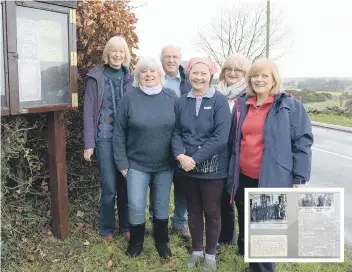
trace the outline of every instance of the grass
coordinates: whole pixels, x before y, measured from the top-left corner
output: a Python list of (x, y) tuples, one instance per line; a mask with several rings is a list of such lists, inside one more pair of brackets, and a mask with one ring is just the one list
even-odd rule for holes
[(322, 110), (326, 109), (326, 107), (333, 107), (335, 106), (340, 107), (340, 101), (338, 100), (328, 100), (324, 102), (323, 102), (305, 103), (304, 105), (307, 110), (311, 109), (315, 109)]
[[(75, 272), (79, 271), (88, 272), (113, 271), (130, 272), (144, 272), (187, 271), (191, 272), (202, 271), (199, 269), (186, 269), (184, 263), (189, 255), (190, 243), (185, 241), (174, 234), (170, 234), (170, 247), (173, 252), (173, 257), (167, 262), (160, 259), (154, 246), (153, 238), (150, 236), (152, 226), (149, 220), (147, 220), (147, 233), (145, 237), (144, 251), (137, 259), (131, 259), (126, 257), (124, 253), (127, 247), (127, 241), (122, 237), (115, 237), (114, 243), (106, 244), (98, 233), (97, 225), (91, 222), (96, 220), (98, 215), (93, 212), (95, 205), (90, 206), (95, 218), (81, 218), (84, 223), (74, 225), (73, 223), (76, 219), (74, 209), (82, 209), (75, 206), (75, 202), (72, 202), (70, 206), (72, 210), (71, 217), (71, 227), (72, 235), (67, 239), (63, 241), (55, 239), (49, 230), (45, 231), (41, 231), (41, 235), (37, 238), (29, 237), (22, 237), (18, 242), (18, 247), (28, 248), (27, 253), (23, 254), (11, 263), (7, 263), (2, 267), (2, 271), (13, 272), (21, 271), (26, 272), (71, 272)], [(276, 272), (343, 272), (352, 271), (352, 249), (345, 249), (345, 263), (278, 263), (276, 266)], [(218, 271), (243, 271), (248, 265), (244, 263), (243, 258), (237, 255), (237, 246), (229, 245), (221, 247), (217, 255), (218, 265)], [(171, 200), (170, 211), (173, 209), (173, 200)]]
[(309, 114), (312, 121), (314, 121), (331, 124), (336, 125), (338, 125), (352, 127), (352, 118), (347, 116), (330, 114), (313, 114), (311, 113)]
[[(147, 234), (143, 253), (137, 259), (131, 259), (125, 256), (124, 252), (127, 246), (127, 242), (121, 237), (116, 237), (115, 242), (107, 245), (95, 231), (87, 231), (83, 230), (75, 233), (68, 239), (64, 241), (59, 241), (52, 237), (48, 237), (42, 240), (37, 249), (37, 253), (31, 261), (23, 261), (22, 263), (10, 265), (5, 271), (29, 271), (43, 272), (52, 271), (58, 272), (75, 271), (124, 271), (143, 272), (147, 271), (154, 272), (158, 271), (162, 272), (167, 271), (202, 271), (198, 269), (185, 269), (184, 262), (188, 256), (188, 252), (187, 248), (189, 244), (180, 239), (175, 235), (171, 235), (170, 243), (174, 256), (169, 262), (162, 261), (158, 256), (154, 246), (152, 237)], [(276, 266), (276, 272), (311, 272), (315, 271), (324, 272), (343, 272), (352, 271), (352, 255), (350, 250), (346, 249), (344, 263), (278, 263)], [(242, 258), (237, 255), (235, 246), (222, 246), (218, 255), (218, 271), (242, 271), (247, 267)], [(72, 253), (76, 247), (81, 248), (80, 252)]]

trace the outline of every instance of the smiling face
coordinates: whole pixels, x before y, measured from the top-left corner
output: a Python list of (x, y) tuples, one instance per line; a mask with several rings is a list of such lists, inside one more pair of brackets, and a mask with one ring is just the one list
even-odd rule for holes
[(113, 44), (112, 46), (111, 44), (110, 50), (108, 56), (109, 65), (114, 68), (120, 68), (123, 63), (125, 59), (126, 54), (123, 47), (122, 46), (117, 44)]
[(161, 78), (159, 72), (154, 68), (147, 68), (141, 70), (139, 76), (139, 82), (141, 86), (146, 87), (153, 87), (157, 86), (161, 84)]
[(259, 72), (251, 76), (251, 85), (254, 92), (258, 95), (268, 95), (270, 91), (273, 87), (275, 85), (275, 81), (273, 77), (272, 73), (269, 68), (264, 68)]
[(202, 63), (196, 63), (198, 64), (194, 64), (190, 71), (189, 75), (189, 79), (190, 83), (195, 91), (200, 91), (200, 92), (208, 90), (210, 85), (210, 80), (211, 76), (210, 71), (208, 66)]
[(178, 73), (179, 68), (181, 60), (181, 54), (180, 49), (174, 46), (168, 46), (163, 49), (162, 54), (162, 60), (161, 58), (163, 68), (166, 74), (170, 76), (175, 77)]
[(235, 66), (230, 66), (226, 68), (225, 67), (225, 71), (224, 75), (225, 81), (227, 84), (227, 86), (230, 86), (236, 83), (245, 77), (245, 72), (239, 69), (234, 67)]

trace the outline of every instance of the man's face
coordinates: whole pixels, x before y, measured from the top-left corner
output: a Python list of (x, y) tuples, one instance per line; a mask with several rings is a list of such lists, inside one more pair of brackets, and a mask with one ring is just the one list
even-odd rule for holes
[(181, 60), (181, 55), (180, 50), (176, 47), (171, 46), (164, 48), (164, 49), (162, 53), (162, 65), (164, 70), (166, 74), (173, 77), (177, 75)]

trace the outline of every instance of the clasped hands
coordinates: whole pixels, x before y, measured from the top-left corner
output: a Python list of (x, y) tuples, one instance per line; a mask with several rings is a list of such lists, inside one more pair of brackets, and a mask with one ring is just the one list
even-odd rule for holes
[(196, 165), (196, 163), (193, 159), (193, 158), (183, 154), (181, 154), (176, 157), (176, 158), (180, 163), (184, 171), (188, 172), (194, 169)]

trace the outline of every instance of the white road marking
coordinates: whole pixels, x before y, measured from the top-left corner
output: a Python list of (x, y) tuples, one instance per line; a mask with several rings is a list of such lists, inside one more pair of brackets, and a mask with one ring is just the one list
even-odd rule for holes
[(333, 155), (338, 156), (343, 158), (352, 160), (352, 157), (351, 157), (344, 155), (333, 152), (332, 152), (318, 148), (314, 147), (311, 148), (314, 150), (315, 150), (319, 151)]

